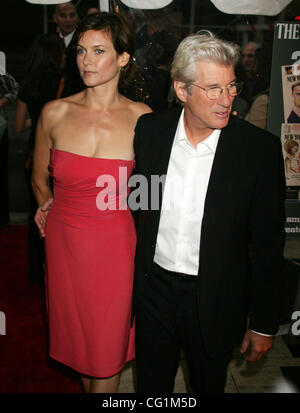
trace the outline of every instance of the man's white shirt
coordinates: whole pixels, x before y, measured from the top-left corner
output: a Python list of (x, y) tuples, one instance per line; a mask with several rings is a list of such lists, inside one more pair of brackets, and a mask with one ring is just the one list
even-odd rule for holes
[(194, 148), (187, 138), (184, 125), (184, 109), (179, 120), (172, 148), (163, 195), (162, 205), (154, 261), (159, 265), (168, 270), (193, 275), (198, 275), (201, 230), (205, 199), (212, 166), (221, 130), (216, 130)]
[(60, 31), (58, 32), (60, 37), (64, 40), (65, 44), (66, 49), (67, 48), (72, 39), (74, 32), (75, 34), (75, 29), (74, 31), (70, 33), (66, 36), (63, 36)]

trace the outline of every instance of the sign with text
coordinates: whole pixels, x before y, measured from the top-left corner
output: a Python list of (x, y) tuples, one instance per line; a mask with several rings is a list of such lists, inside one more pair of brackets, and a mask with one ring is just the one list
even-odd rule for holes
[(288, 22), (275, 23), (274, 30), (274, 36), (272, 62), (270, 93), (270, 97), (268, 113), (267, 129), (274, 134), (281, 138), (282, 123), (300, 123), (300, 99), (298, 99), (298, 87), (297, 83), (299, 82), (299, 91), (300, 89), (300, 23)]
[(294, 236), (299, 237), (300, 233), (300, 201), (294, 200), (287, 200), (285, 205), (286, 207), (286, 221), (285, 230), (287, 235), (292, 237)]

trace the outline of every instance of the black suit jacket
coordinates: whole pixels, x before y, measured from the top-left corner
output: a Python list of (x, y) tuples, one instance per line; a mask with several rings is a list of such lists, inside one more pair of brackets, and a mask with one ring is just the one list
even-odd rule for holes
[(61, 98), (67, 97), (82, 91), (86, 88), (86, 87), (79, 73), (76, 59), (77, 55), (77, 42), (76, 31), (72, 37), (71, 41), (66, 49), (66, 63), (64, 73), (65, 71), (65, 81), (63, 90)]
[[(247, 319), (250, 319), (249, 328), (258, 332), (268, 334), (275, 334), (279, 325), (280, 292), (282, 277), (284, 234), (284, 209), (285, 183), (283, 161), (280, 139), (238, 118), (233, 116), (227, 125), (221, 132), (212, 168), (205, 202), (200, 244), (199, 279), (197, 283), (199, 318), (205, 346), (209, 355), (214, 356), (232, 349), (240, 344), (247, 327)], [(166, 175), (173, 141), (181, 111), (181, 109), (173, 109), (165, 112), (146, 114), (139, 119), (135, 130), (134, 147), (136, 159), (136, 173), (146, 176), (149, 183), (152, 174)], [(151, 276), (151, 268), (154, 255), (160, 216), (161, 196), (158, 210), (139, 210), (137, 218), (137, 245), (135, 265), (134, 298), (134, 312), (138, 311), (139, 300), (143, 298), (143, 290), (147, 275)], [(149, 200), (151, 188), (149, 184)]]

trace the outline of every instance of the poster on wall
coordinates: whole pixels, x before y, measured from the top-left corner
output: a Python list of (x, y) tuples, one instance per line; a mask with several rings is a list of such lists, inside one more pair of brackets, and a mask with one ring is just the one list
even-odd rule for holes
[(286, 123), (282, 124), (281, 139), (284, 163), (286, 182), (286, 186), (300, 186), (300, 124), (293, 124)]
[[(285, 143), (290, 139), (300, 144), (298, 139), (299, 131), (296, 124), (300, 125), (300, 22), (277, 22), (274, 26), (274, 31), (272, 63), (267, 125), (267, 130), (280, 138), (282, 143), (282, 149), (285, 161), (286, 183), (287, 188), (286, 195), (287, 199), (297, 199), (299, 195), (299, 187), (300, 185), (299, 172), (296, 167), (296, 157), (299, 152), (298, 148), (296, 152), (296, 145), (291, 148), (287, 147), (292, 143)], [(287, 153), (295, 150), (295, 154)], [(287, 167), (291, 164), (291, 168)]]
[(274, 134), (281, 138), (281, 125), (287, 123), (300, 123), (293, 121), (298, 119), (292, 115), (289, 119), (292, 111), (300, 118), (300, 99), (298, 99), (299, 103), (299, 109), (294, 110), (297, 106), (296, 97), (296, 93), (300, 92), (300, 87), (295, 86), (292, 91), (292, 86), (296, 85), (300, 80), (300, 23), (290, 22), (277, 22), (274, 27), (274, 33), (272, 63), (270, 91), (268, 114), (267, 129)]
[(282, 90), (283, 94), (284, 114), (284, 119), (285, 123), (289, 123), (293, 124), (296, 123), (300, 123), (300, 74), (298, 75), (295, 74), (296, 71), (300, 73), (300, 66), (294, 69), (292, 65), (287, 65), (281, 67), (282, 73)]

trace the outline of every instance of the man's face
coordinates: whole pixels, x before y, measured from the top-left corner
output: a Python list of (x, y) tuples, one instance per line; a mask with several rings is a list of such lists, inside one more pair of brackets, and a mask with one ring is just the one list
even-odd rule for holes
[(200, 62), (199, 60), (195, 65), (197, 76), (194, 84), (204, 88), (217, 87), (224, 88), (218, 99), (209, 99), (205, 91), (195, 86), (191, 86), (191, 96), (186, 90), (181, 82), (174, 82), (174, 86), (179, 99), (184, 102), (186, 121), (189, 122), (196, 128), (203, 139), (210, 135), (214, 129), (222, 129), (227, 125), (234, 97), (230, 96), (225, 88), (236, 80), (233, 66), (226, 66), (212, 62), (206, 61)]
[(251, 43), (244, 45), (242, 52), (242, 64), (244, 67), (246, 71), (251, 71), (255, 70), (256, 62), (255, 52), (256, 50), (256, 45)]
[(54, 13), (53, 18), (56, 24), (57, 24), (62, 35), (65, 36), (74, 31), (77, 25), (78, 19), (78, 17), (75, 6), (72, 3), (68, 2), (58, 5), (57, 4), (55, 15)]
[(297, 107), (300, 107), (300, 85), (298, 85), (294, 87), (293, 92), (294, 105)]

